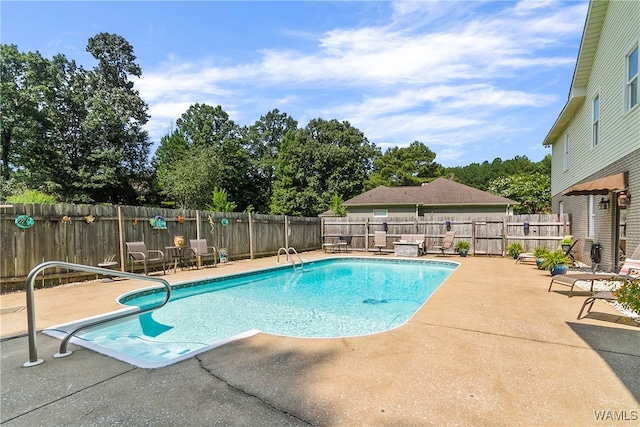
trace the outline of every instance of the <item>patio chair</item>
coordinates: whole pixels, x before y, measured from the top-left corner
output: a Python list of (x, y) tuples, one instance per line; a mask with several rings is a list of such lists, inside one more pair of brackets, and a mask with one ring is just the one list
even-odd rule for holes
[(434, 247), (435, 249), (439, 249), (441, 251), (441, 255), (445, 255), (445, 251), (451, 248), (452, 247), (455, 236), (455, 231), (450, 231), (446, 232), (442, 242), (440, 245), (435, 245)]
[(378, 248), (378, 253), (382, 254), (382, 248), (385, 248), (387, 245), (387, 232), (385, 231), (375, 231), (374, 238), (374, 248)]
[(128, 256), (131, 261), (131, 272), (133, 272), (134, 265), (141, 263), (144, 265), (144, 269), (145, 275), (148, 275), (148, 263), (159, 261), (162, 261), (163, 274), (166, 274), (165, 269), (165, 254), (159, 250), (147, 250), (146, 246), (144, 242), (125, 242), (126, 246), (127, 246)]
[(207, 246), (207, 242), (206, 239), (190, 239), (190, 249), (193, 255), (197, 258), (199, 257), (196, 262), (196, 268), (199, 268), (200, 261), (202, 260), (202, 257), (213, 256), (214, 266), (217, 266), (217, 251), (215, 247), (211, 246)]

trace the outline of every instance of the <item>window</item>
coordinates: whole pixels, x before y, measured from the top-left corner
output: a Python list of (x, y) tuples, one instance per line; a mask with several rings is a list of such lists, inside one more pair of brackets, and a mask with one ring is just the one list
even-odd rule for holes
[(599, 94), (593, 99), (592, 106), (592, 148), (596, 147), (599, 142), (599, 131), (600, 111)]
[(639, 78), (639, 67), (638, 46), (636, 46), (627, 57), (626, 63), (627, 67), (626, 91), (626, 110), (628, 111), (638, 104), (639, 88), (638, 82)]
[(564, 148), (563, 167), (563, 171), (567, 171), (569, 167), (569, 137), (568, 132), (566, 135), (565, 133), (564, 144)]
[(595, 196), (593, 195), (589, 195), (588, 204), (589, 202), (588, 210), (589, 214), (588, 219), (588, 236), (592, 238), (595, 236)]
[(385, 209), (374, 209), (373, 212), (373, 216), (376, 217), (387, 217), (388, 213), (389, 212)]

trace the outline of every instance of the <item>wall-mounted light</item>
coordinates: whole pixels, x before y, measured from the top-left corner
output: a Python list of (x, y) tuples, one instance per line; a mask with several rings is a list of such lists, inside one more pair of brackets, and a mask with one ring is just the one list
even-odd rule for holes
[(529, 222), (524, 222), (523, 226), (524, 234), (527, 235), (529, 234), (530, 226)]
[(625, 192), (620, 192), (617, 198), (617, 201), (618, 205), (621, 209), (625, 209), (629, 206), (630, 202), (630, 195)]
[(606, 199), (605, 200), (604, 196), (598, 204), (599, 211), (600, 210), (607, 210), (609, 207), (610, 202), (608, 198)]
[(451, 223), (448, 219), (447, 221), (445, 221), (446, 230), (449, 231), (451, 230)]

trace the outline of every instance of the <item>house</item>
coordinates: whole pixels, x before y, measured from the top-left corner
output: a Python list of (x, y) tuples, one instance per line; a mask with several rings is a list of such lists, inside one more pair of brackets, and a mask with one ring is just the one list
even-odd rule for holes
[(617, 1), (591, 0), (567, 102), (542, 144), (552, 147), (551, 195), (553, 213), (568, 213), (571, 219), (571, 231), (575, 239), (579, 239), (574, 255), (583, 262), (591, 263), (590, 251), (593, 243), (602, 245), (600, 267), (606, 271), (617, 271), (625, 254), (631, 254), (640, 243), (640, 100), (639, 83), (640, 1)]
[(518, 202), (477, 189), (443, 178), (439, 178), (429, 183), (418, 186), (394, 187), (380, 186), (346, 201), (342, 204), (347, 208), (347, 216), (356, 217), (393, 217), (422, 216), (428, 214), (445, 214), (451, 216), (479, 216), (495, 214), (513, 214), (513, 208)]

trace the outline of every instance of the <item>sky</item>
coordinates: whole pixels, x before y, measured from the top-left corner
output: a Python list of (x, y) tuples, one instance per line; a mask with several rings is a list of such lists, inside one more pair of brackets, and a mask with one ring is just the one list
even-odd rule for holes
[(302, 128), (315, 118), (348, 122), (383, 151), (395, 146), (404, 147), (417, 140), (436, 153), (436, 162), (447, 167), (525, 156), (537, 162), (551, 151), (541, 144), (567, 101), (587, 11), (589, 0), (411, 1), (12, 1), (0, 1), (1, 44), (15, 44), (21, 52), (37, 51), (48, 59), (60, 53), (91, 70), (97, 63), (86, 50), (88, 39), (103, 31), (123, 36), (132, 46), (143, 75), (131, 79), (149, 108), (150, 121), (144, 126), (154, 144), (152, 154), (179, 117), (194, 103), (220, 105), (237, 125), (250, 126), (274, 108), (294, 118)]

